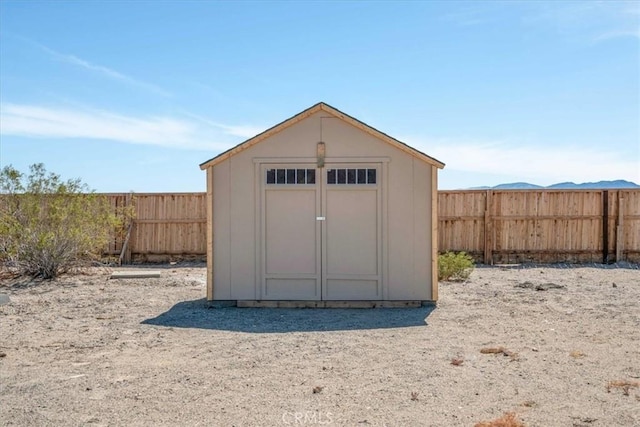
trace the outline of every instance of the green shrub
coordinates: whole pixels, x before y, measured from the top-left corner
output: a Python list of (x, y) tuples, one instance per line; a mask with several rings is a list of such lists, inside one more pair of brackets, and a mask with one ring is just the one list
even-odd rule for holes
[(0, 261), (12, 264), (21, 274), (50, 279), (72, 268), (81, 266), (99, 257), (107, 242), (112, 231), (118, 224), (118, 219), (110, 207), (106, 198), (89, 191), (88, 187), (79, 180), (62, 181), (59, 175), (47, 172), (43, 164), (35, 164), (30, 167), (30, 173), (27, 177), (9, 165), (0, 170)]
[(474, 268), (473, 258), (464, 252), (455, 253), (453, 252), (447, 252), (438, 256), (438, 280), (447, 281), (462, 281), (467, 279), (470, 275)]

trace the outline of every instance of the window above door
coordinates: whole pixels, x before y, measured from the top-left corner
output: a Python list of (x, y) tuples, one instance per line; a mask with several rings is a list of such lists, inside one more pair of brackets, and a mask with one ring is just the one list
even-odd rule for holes
[(280, 168), (266, 169), (266, 184), (285, 184), (289, 185), (308, 184), (315, 184), (316, 169)]
[(346, 184), (356, 185), (361, 184), (377, 184), (377, 170), (373, 168), (333, 168), (331, 169), (327, 169), (327, 184), (333, 185)]

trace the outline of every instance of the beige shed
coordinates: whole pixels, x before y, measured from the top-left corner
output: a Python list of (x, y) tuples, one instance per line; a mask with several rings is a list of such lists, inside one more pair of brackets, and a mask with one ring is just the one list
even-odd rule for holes
[(359, 306), (412, 305), (436, 301), (438, 297), (437, 264), (437, 170), (445, 167), (443, 163), (324, 103), (319, 103), (200, 165), (207, 174), (207, 299), (245, 306)]

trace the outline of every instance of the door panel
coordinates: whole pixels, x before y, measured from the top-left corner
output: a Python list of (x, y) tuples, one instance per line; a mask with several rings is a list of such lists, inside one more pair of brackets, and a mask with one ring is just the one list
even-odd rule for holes
[(320, 227), (315, 218), (320, 209), (320, 194), (315, 177), (315, 165), (291, 165), (269, 166), (263, 165), (261, 169), (262, 207), (261, 205), (262, 250), (261, 285), (259, 299), (272, 300), (319, 300), (321, 296), (321, 274)]
[(317, 300), (316, 293), (316, 289), (317, 281), (314, 279), (292, 278), (282, 279), (271, 278), (266, 280), (266, 287), (265, 285), (267, 299), (292, 300)]
[(328, 164), (323, 172), (322, 201), (323, 212), (326, 218), (322, 231), (322, 297), (326, 300), (371, 300), (382, 299), (381, 237), (382, 233), (379, 168), (374, 164)]
[(315, 204), (316, 192), (314, 188), (311, 190), (267, 190), (266, 195), (266, 274), (316, 274), (316, 241), (315, 224), (316, 208)]
[(378, 270), (377, 243), (377, 190), (338, 189), (340, 190), (327, 189), (325, 202), (326, 208), (326, 272), (331, 275), (377, 275)]
[(323, 299), (332, 300), (376, 300), (381, 299), (379, 293), (378, 287), (379, 283), (377, 279), (371, 280), (350, 280), (328, 279), (325, 281), (326, 293), (327, 297)]

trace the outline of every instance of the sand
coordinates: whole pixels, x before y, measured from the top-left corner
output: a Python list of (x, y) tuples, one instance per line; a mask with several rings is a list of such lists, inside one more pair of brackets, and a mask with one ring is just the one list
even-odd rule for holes
[[(208, 308), (204, 300), (206, 271), (203, 265), (148, 266), (161, 272), (161, 278), (108, 280), (113, 269), (95, 268), (80, 276), (67, 276), (50, 283), (4, 279), (0, 292), (9, 295), (9, 302), (0, 306), (0, 362), (0, 426), (120, 426), (124, 425), (247, 426), (329, 425), (370, 426), (470, 426), (512, 411), (528, 426), (640, 426), (640, 377), (640, 271), (637, 267), (491, 267), (477, 268), (466, 283), (441, 283), (437, 308), (385, 309), (268, 309)], [(629, 387), (606, 387), (612, 381), (629, 381)]]

